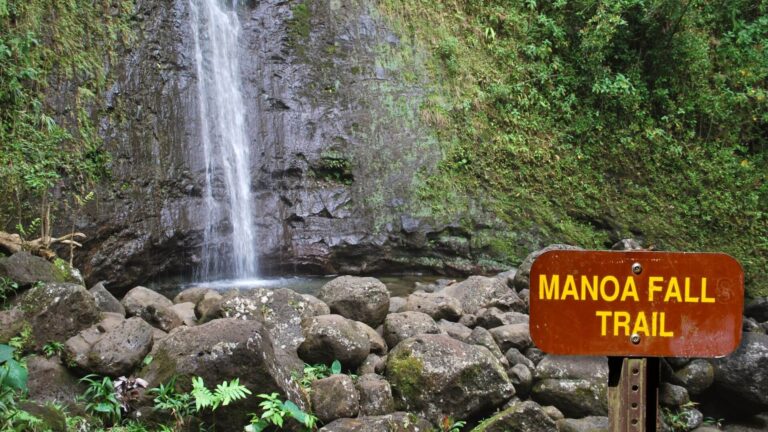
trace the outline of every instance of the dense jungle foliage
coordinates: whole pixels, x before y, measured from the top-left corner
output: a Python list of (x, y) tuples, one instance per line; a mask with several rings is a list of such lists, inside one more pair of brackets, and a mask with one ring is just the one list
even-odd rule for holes
[(768, 1), (722, 1), (696, 0), (538, 1), (384, 0), (383, 9), (405, 41), (412, 41), (431, 53), (427, 66), (436, 85), (420, 114), (438, 133), (445, 156), (437, 172), (426, 176), (421, 195), (435, 204), (432, 210), (440, 215), (469, 210), (474, 203), (487, 206), (512, 229), (496, 241), (498, 253), (519, 259), (529, 252), (529, 236), (602, 249), (621, 237), (638, 237), (657, 249), (726, 252), (738, 258), (747, 272), (747, 288), (754, 295), (768, 293), (768, 97)]

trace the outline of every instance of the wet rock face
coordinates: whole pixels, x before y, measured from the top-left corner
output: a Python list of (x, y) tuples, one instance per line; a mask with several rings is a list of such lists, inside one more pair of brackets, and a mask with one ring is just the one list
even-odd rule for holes
[[(294, 17), (295, 2), (269, 0), (243, 3), (238, 10), (242, 29), (240, 45), (247, 132), (251, 142), (251, 187), (262, 273), (362, 273), (433, 269), (461, 274), (477, 270), (472, 258), (485, 250), (473, 240), (484, 231), (490, 236), (494, 224), (478, 222), (477, 230), (412, 218), (411, 182), (416, 172), (433, 167), (438, 157), (436, 146), (421, 123), (419, 112), (422, 90), (411, 82), (405, 83), (403, 69), (413, 67), (401, 61), (381, 61), (383, 56), (397, 60), (404, 43), (384, 25), (372, 2), (306, 2), (309, 17)], [(137, 2), (136, 38), (114, 70), (115, 82), (105, 95), (110, 115), (102, 121), (102, 134), (112, 155), (113, 183), (99, 191), (99, 205), (91, 205), (77, 228), (90, 236), (77, 260), (91, 284), (103, 279), (115, 294), (159, 275), (191, 274), (199, 266), (205, 219), (205, 174), (198, 120), (197, 76), (188, 0), (173, 0), (166, 2)], [(232, 224), (226, 219), (214, 223), (219, 256), (228, 256)], [(214, 197), (226, 202), (220, 170), (213, 170)]]

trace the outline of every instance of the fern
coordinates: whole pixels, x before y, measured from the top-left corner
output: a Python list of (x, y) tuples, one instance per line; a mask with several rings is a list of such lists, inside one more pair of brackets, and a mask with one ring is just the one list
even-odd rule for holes
[(252, 392), (244, 386), (239, 384), (239, 379), (235, 378), (230, 382), (225, 381), (222, 383), (217, 385), (215, 393), (215, 400), (213, 408), (215, 410), (219, 403), (223, 406), (227, 406), (232, 401), (243, 399)]
[(195, 408), (198, 413), (203, 408), (213, 407), (215, 409), (218, 401), (216, 397), (209, 389), (205, 387), (203, 379), (200, 377), (194, 377), (192, 380), (193, 387), (191, 393), (195, 401)]

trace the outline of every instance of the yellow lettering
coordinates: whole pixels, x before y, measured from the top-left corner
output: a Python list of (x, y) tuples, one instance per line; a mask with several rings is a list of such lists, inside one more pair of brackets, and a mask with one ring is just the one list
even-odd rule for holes
[(657, 328), (658, 316), (658, 312), (652, 312), (652, 324), (651, 336), (657, 336)]
[[(615, 276), (608, 276), (601, 280), (600, 287), (600, 292), (602, 297), (604, 301), (610, 302), (616, 300), (619, 294), (619, 283)], [(612, 283), (614, 287), (614, 291), (612, 295), (608, 295), (606, 292), (606, 286), (608, 282)]]
[(699, 298), (697, 297), (693, 297), (690, 292), (690, 288), (691, 282), (689, 277), (685, 277), (685, 302), (697, 303), (699, 302)]
[(559, 300), (564, 300), (571, 295), (575, 300), (579, 300), (578, 293), (576, 289), (575, 282), (573, 275), (567, 275), (562, 295)]
[(649, 279), (649, 302), (654, 302), (654, 292), (662, 292), (662, 286), (655, 283), (663, 282), (663, 277), (651, 276)]
[(607, 311), (597, 311), (595, 312), (596, 316), (597, 316), (601, 318), (601, 336), (606, 336), (607, 334), (607, 318), (611, 316), (613, 312)]
[(660, 331), (659, 336), (662, 337), (673, 337), (674, 333), (673, 332), (669, 332), (665, 330), (665, 313), (660, 311), (659, 316), (660, 324), (659, 322)]
[(596, 301), (598, 300), (598, 277), (593, 275), (593, 281), (591, 284), (587, 276), (582, 275), (581, 280), (581, 296), (582, 300), (586, 300), (586, 296), (587, 292), (590, 294), (591, 300)]
[(664, 300), (664, 302), (669, 302), (670, 299), (674, 297), (677, 302), (683, 302), (682, 297), (679, 285), (676, 277), (672, 277), (669, 282)]
[(628, 337), (630, 329), (629, 327), (630, 313), (623, 311), (615, 311), (614, 314), (614, 318), (613, 335), (618, 337), (619, 333), (619, 328), (624, 328), (624, 335)]
[(539, 275), (539, 299), (553, 300), (552, 299), (559, 300), (559, 275), (552, 275), (549, 283), (547, 282), (546, 275)]
[(641, 333), (647, 336), (649, 335), (648, 323), (644, 312), (640, 311), (635, 322), (634, 327), (632, 333), (640, 335)]
[(706, 278), (702, 278), (701, 283), (701, 302), (704, 303), (715, 303), (715, 298), (711, 297), (707, 297), (706, 289), (707, 285), (707, 280)]
[(623, 292), (622, 291), (621, 301), (625, 301), (627, 297), (632, 297), (635, 301), (639, 301), (639, 297), (637, 291), (635, 283), (634, 278), (630, 276), (626, 281)]

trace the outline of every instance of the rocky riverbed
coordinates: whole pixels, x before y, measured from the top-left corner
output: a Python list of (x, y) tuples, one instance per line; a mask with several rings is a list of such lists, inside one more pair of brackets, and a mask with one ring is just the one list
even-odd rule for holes
[[(603, 357), (567, 357), (548, 355), (537, 348), (531, 340), (528, 321), (528, 274), (535, 252), (518, 268), (493, 276), (473, 276), (461, 281), (438, 280), (405, 297), (393, 297), (381, 281), (368, 277), (342, 276), (325, 283), (315, 296), (281, 288), (241, 290), (186, 289), (171, 299), (139, 285), (117, 300), (102, 283), (86, 289), (75, 273), (40, 270), (51, 264), (24, 253), (0, 259), (1, 276), (18, 279), (26, 275), (20, 291), (0, 313), (0, 344), (27, 331), (29, 399), (39, 404), (54, 402), (77, 407), (85, 387), (77, 380), (86, 374), (142, 378), (150, 389), (174, 380), (180, 386), (188, 385), (190, 377), (201, 377), (209, 384), (237, 378), (255, 394), (276, 393), (319, 418), (322, 431), (423, 431), (441, 427), (447, 421), (464, 420), (477, 431), (608, 431), (608, 359)], [(719, 422), (730, 431), (768, 430), (768, 298), (749, 301), (745, 309), (743, 342), (736, 352), (722, 359), (663, 359), (660, 397), (666, 420), (676, 420), (675, 430), (715, 431)], [(250, 397), (219, 409), (213, 419), (219, 431), (241, 431), (250, 414), (259, 411), (258, 398)], [(149, 422), (165, 420), (152, 409), (152, 397), (140, 390), (124, 414)], [(342, 372), (309, 382), (301, 379), (306, 364), (328, 364), (339, 361)], [(58, 357), (39, 356), (45, 344), (58, 341), (65, 346)]]

